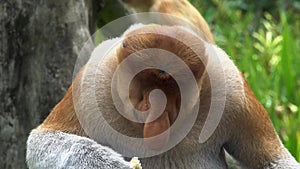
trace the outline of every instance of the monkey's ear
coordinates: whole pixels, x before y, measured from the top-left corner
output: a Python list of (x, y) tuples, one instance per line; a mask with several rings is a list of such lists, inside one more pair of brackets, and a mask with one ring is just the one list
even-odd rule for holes
[[(117, 54), (118, 62), (120, 63), (126, 58), (130, 55), (136, 53), (138, 57), (143, 58), (143, 56), (139, 54), (139, 51), (146, 49), (161, 49), (168, 52), (172, 53), (177, 56), (190, 68), (194, 75), (196, 79), (200, 79), (205, 69), (205, 66), (207, 62), (207, 57), (205, 54), (205, 44), (203, 40), (198, 37), (194, 34), (180, 27), (176, 26), (166, 26), (152, 25), (148, 25), (133, 31), (126, 35), (119, 49)], [(180, 68), (177, 70), (180, 71)]]

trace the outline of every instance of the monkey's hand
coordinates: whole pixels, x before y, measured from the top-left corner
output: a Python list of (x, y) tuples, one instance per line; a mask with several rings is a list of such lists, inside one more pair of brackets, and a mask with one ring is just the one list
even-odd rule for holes
[(34, 129), (30, 134), (27, 143), (27, 149), (26, 158), (29, 169), (38, 169), (61, 168), (87, 168), (91, 169), (95, 168), (112, 169), (130, 169), (130, 163), (125, 161), (120, 155), (111, 149), (107, 147), (103, 146), (88, 138), (83, 137), (75, 135), (57, 131), (45, 131), (41, 129)]

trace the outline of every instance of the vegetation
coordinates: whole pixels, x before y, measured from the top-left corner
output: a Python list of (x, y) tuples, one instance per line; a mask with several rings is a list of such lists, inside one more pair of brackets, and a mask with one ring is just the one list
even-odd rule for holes
[(300, 54), (300, 2), (289, 0), (276, 0), (272, 1), (264, 0), (259, 1), (241, 0), (190, 0), (202, 14), (206, 19), (211, 27), (216, 40), (216, 43), (228, 53), (238, 66), (245, 76), (259, 100), (268, 111), (272, 121), (280, 137), (285, 145), (298, 161), (300, 161)]

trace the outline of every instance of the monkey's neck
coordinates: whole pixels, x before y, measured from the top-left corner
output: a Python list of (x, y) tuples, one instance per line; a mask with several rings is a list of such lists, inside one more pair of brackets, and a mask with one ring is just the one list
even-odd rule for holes
[(71, 85), (64, 97), (54, 108), (49, 115), (41, 125), (40, 127), (47, 130), (61, 131), (64, 132), (83, 136), (85, 134), (82, 128), (76, 115), (73, 102), (73, 98), (72, 94), (73, 86)]

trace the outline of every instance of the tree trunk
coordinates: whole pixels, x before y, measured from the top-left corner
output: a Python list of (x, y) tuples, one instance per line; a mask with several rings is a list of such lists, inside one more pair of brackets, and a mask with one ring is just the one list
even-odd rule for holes
[(74, 65), (78, 54), (84, 42), (88, 40), (91, 31), (95, 31), (97, 11), (100, 7), (102, 0), (1, 0), (0, 5), (0, 169), (13, 168), (27, 168), (25, 162), (25, 150), (27, 137), (31, 129), (36, 127), (62, 97), (68, 87), (71, 83)]

